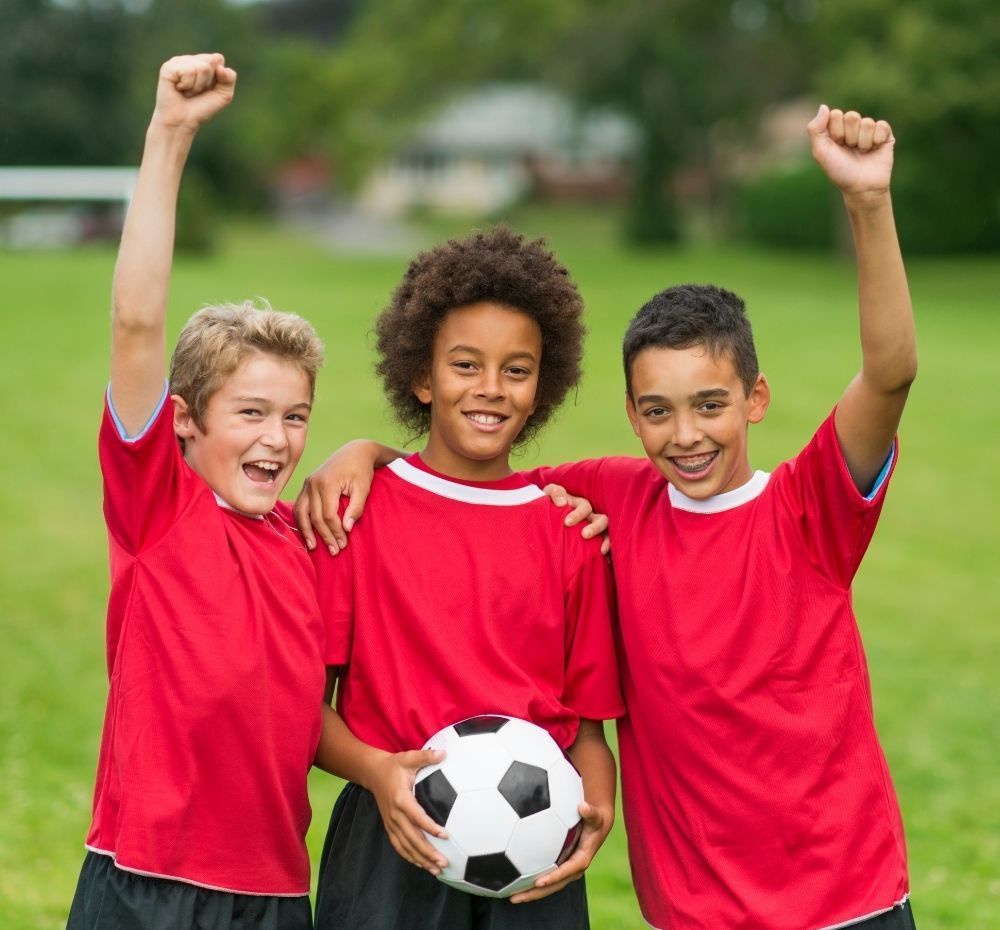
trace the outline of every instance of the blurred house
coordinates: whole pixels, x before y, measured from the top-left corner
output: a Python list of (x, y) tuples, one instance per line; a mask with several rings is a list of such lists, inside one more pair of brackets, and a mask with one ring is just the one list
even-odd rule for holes
[(620, 198), (627, 184), (628, 165), (637, 144), (638, 132), (630, 119), (609, 110), (578, 111), (564, 95), (539, 85), (503, 84), (486, 86), (457, 98), (414, 132), (397, 153), (378, 167), (363, 186), (359, 196), (361, 208), (380, 215), (397, 215), (416, 208), (453, 212), (492, 212), (533, 193), (545, 199), (607, 200)]
[(59, 248), (90, 240), (117, 237), (120, 233), (125, 211), (136, 182), (137, 170), (133, 168), (103, 167), (0, 167), (0, 202), (11, 204), (0, 221), (0, 248)]
[(817, 112), (817, 102), (812, 98), (801, 97), (776, 103), (766, 108), (759, 118), (753, 140), (749, 145), (740, 133), (718, 140), (719, 155), (728, 176), (741, 179), (753, 178), (765, 173), (797, 166), (810, 160), (810, 143), (805, 127)]

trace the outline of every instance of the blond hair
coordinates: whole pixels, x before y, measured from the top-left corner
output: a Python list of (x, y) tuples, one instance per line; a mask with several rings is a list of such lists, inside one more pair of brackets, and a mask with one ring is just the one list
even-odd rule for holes
[(312, 396), (318, 370), (323, 362), (323, 346), (311, 324), (297, 315), (273, 310), (264, 300), (259, 307), (249, 300), (238, 304), (227, 303), (205, 307), (192, 315), (179, 335), (170, 364), (169, 390), (186, 401), (193, 420), (199, 429), (204, 429), (204, 416), (209, 400), (246, 357), (254, 352), (262, 352), (293, 362), (307, 375)]

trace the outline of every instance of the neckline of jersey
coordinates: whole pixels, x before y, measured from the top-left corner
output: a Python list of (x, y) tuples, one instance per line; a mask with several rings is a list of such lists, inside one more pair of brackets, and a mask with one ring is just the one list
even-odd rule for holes
[(734, 509), (757, 498), (765, 490), (770, 478), (770, 473), (758, 469), (745, 484), (736, 489), (701, 500), (691, 498), (681, 492), (672, 484), (668, 484), (668, 491), (670, 502), (673, 508), (692, 513), (711, 514), (723, 512)]
[(219, 507), (229, 511), (239, 516), (249, 519), (263, 521), (265, 518), (263, 514), (252, 514), (241, 511), (234, 507), (222, 498), (218, 493), (213, 490), (212, 493)]
[(531, 484), (511, 489), (498, 489), (494, 487), (457, 483), (428, 470), (416, 466), (406, 459), (397, 458), (386, 467), (394, 474), (405, 482), (442, 497), (465, 503), (498, 506), (516, 506), (526, 504), (545, 496), (541, 489)]
[(516, 490), (530, 485), (520, 472), (514, 472), (502, 478), (478, 481), (458, 478), (439, 471), (428, 465), (419, 452), (415, 452), (405, 458), (407, 462), (422, 471), (452, 483), (472, 487), (476, 487), (497, 490)]

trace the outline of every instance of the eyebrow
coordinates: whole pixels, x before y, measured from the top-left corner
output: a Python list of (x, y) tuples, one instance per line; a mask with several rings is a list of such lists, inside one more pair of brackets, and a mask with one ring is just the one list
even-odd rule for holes
[[(232, 399), (234, 403), (253, 403), (263, 405), (269, 405), (275, 403), (272, 399), (260, 397), (243, 396), (239, 396)], [(294, 405), (289, 409), (294, 409), (300, 407), (304, 407), (311, 410), (313, 406), (307, 402), (302, 402)]]
[[(729, 398), (730, 392), (724, 388), (710, 388), (690, 394), (688, 399), (692, 401), (697, 401), (715, 398)], [(670, 401), (665, 396), (649, 394), (639, 396), (636, 400), (636, 404), (655, 403), (667, 404)]]
[[(459, 353), (467, 353), (482, 356), (484, 353), (482, 349), (472, 346), (459, 344), (451, 347), (448, 351), (448, 354)], [(536, 361), (534, 354), (526, 350), (513, 353), (507, 359), (523, 358)]]

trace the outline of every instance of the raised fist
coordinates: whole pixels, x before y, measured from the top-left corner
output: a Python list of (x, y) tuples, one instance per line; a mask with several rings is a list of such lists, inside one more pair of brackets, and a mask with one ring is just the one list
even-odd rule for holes
[(169, 127), (196, 129), (209, 120), (233, 99), (237, 75), (234, 70), (226, 66), (224, 56), (218, 52), (173, 57), (162, 65), (159, 72), (154, 119)]

